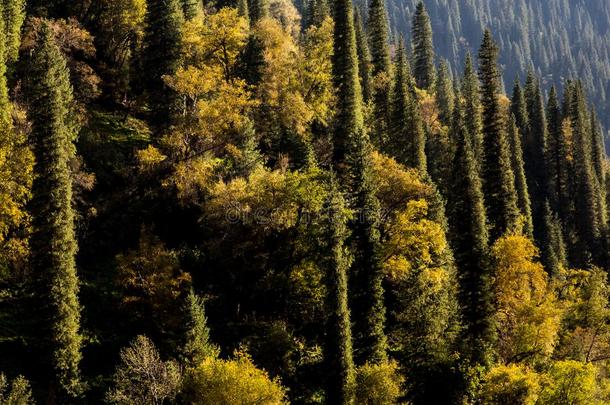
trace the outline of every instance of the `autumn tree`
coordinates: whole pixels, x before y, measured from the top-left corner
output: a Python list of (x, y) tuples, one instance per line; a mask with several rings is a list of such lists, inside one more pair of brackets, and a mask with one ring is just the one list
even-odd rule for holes
[(49, 24), (43, 24), (28, 65), (28, 79), (26, 83), (29, 116), (32, 123), (32, 142), (36, 160), (31, 211), (33, 217), (31, 243), (34, 256), (31, 263), (36, 281), (36, 292), (44, 304), (37, 309), (40, 319), (37, 342), (42, 346), (46, 377), (50, 385), (50, 392), (62, 401), (71, 401), (79, 395), (81, 388), (79, 366), (81, 355), (80, 314), (81, 310), (78, 298), (79, 284), (75, 263), (77, 248), (74, 225), (74, 214), (72, 206), (72, 182), (69, 164), (75, 153), (74, 142), (78, 128), (74, 121), (72, 92), (65, 60), (56, 44)]

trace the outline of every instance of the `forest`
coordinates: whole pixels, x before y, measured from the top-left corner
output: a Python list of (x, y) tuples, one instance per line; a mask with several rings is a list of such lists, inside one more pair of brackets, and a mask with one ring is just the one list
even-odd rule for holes
[(591, 53), (608, 54), (608, 5), (601, 0), (547, 1), (542, 12), (525, 0), (513, 2), (542, 33), (577, 28), (554, 24), (564, 12), (588, 28), (576, 69), (551, 67), (577, 48), (570, 34), (561, 35), (561, 46), (532, 39), (529, 52), (506, 52), (508, 38), (535, 33), (507, 29), (502, 20), (457, 18), (462, 26), (442, 25), (460, 45), (453, 56), (446, 53), (455, 43), (436, 33), (440, 5), (450, 2), (448, 13), (496, 0), (427, 1), (273, 0), (0, 0), (0, 405), (65, 404), (161, 405), (165, 404), (242, 405), (317, 404), (340, 405), (600, 405), (610, 403), (610, 167), (604, 143), (609, 114), (603, 87), (610, 62)]

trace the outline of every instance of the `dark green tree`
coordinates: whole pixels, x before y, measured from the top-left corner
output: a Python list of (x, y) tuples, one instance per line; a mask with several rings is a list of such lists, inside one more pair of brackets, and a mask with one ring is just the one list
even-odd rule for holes
[(537, 241), (541, 242), (543, 238), (542, 234), (544, 225), (544, 203), (547, 198), (547, 194), (548, 188), (547, 183), (546, 172), (547, 142), (548, 134), (546, 120), (545, 108), (538, 80), (530, 72), (526, 82), (525, 95), (529, 120), (529, 125), (528, 132), (524, 133), (524, 139), (523, 146), (525, 161), (526, 174), (528, 181), (528, 186), (532, 202), (532, 211), (534, 227), (534, 235)]
[(512, 95), (511, 102), (510, 110), (515, 118), (515, 122), (520, 133), (521, 137), (529, 133), (529, 119), (528, 115), (527, 106), (524, 93), (520, 83), (518, 79), (515, 82)]
[(327, 288), (326, 299), (326, 332), (325, 359), (327, 376), (326, 387), (326, 402), (336, 404), (351, 404), (353, 399), (353, 392), (355, 375), (352, 348), (352, 341), (350, 315), (348, 304), (348, 284), (347, 273), (349, 266), (349, 257), (345, 243), (348, 234), (345, 202), (333, 178), (331, 178), (329, 193), (324, 208), (324, 234), (322, 263), (324, 269)]
[(218, 354), (218, 349), (210, 340), (210, 331), (207, 325), (207, 319), (205, 311), (205, 307), (203, 299), (197, 295), (191, 290), (186, 298), (182, 309), (185, 322), (184, 344), (180, 353), (184, 362), (192, 366), (198, 366), (205, 359), (209, 357), (216, 357)]
[(69, 162), (75, 153), (74, 142), (77, 132), (74, 117), (72, 91), (66, 62), (55, 40), (50, 26), (45, 22), (39, 32), (35, 46), (29, 59), (25, 90), (32, 127), (31, 138), (36, 161), (31, 212), (33, 217), (31, 243), (33, 256), (31, 261), (38, 306), (32, 316), (40, 316), (36, 340), (42, 348), (44, 381), (50, 384), (50, 395), (59, 403), (71, 403), (79, 395), (81, 388), (79, 365), (81, 358), (80, 313), (81, 309), (78, 298), (79, 286), (75, 261), (77, 249), (72, 202), (72, 181)]
[(327, 0), (313, 0), (309, 2), (309, 17), (308, 26), (320, 26), (324, 19), (330, 15), (330, 8)]
[(460, 296), (465, 325), (463, 349), (470, 355), (472, 361), (488, 365), (492, 359), (491, 354), (495, 338), (492, 318), (493, 309), (492, 277), (487, 260), (487, 254), (489, 239), (484, 199), (481, 181), (471, 144), (461, 103), (457, 101), (452, 126), (452, 132), (457, 145), (456, 153), (453, 162), (453, 170), (449, 203), (451, 242), (459, 274)]
[(401, 37), (398, 47), (392, 95), (392, 108), (389, 149), (399, 162), (409, 167), (417, 168), (422, 173), (427, 173), (427, 159), (425, 149), (426, 138), (418, 102), (413, 93), (409, 66), (404, 44)]
[(523, 231), (529, 238), (533, 238), (533, 224), (530, 198), (525, 171), (521, 141), (521, 135), (514, 115), (512, 115), (509, 124), (509, 138), (510, 144), (512, 169), (515, 176), (515, 187), (518, 199), (518, 205), (523, 221)]
[(238, 12), (240, 16), (244, 18), (249, 22), (250, 20), (250, 15), (248, 1), (246, 0), (239, 0), (238, 5)]
[(268, 4), (267, 0), (251, 0), (249, 5), (250, 15), (250, 20), (253, 25), (260, 20), (268, 15)]
[(373, 68), (372, 73), (375, 76), (381, 73), (389, 73), (391, 69), (391, 63), (389, 45), (388, 25), (387, 20), (387, 14), (385, 6), (385, 0), (372, 0), (370, 4), (367, 26), (370, 46), (371, 60)]
[(151, 122), (161, 130), (171, 125), (172, 117), (176, 114), (178, 101), (177, 94), (163, 81), (163, 76), (174, 74), (179, 66), (181, 57), (181, 31), (183, 23), (183, 16), (182, 7), (178, 0), (149, 0), (147, 4), (146, 27), (144, 42), (143, 67), (142, 75), (143, 85), (147, 93), (150, 110)]
[(464, 104), (465, 124), (469, 134), (475, 159), (481, 171), (482, 165), (484, 155), (483, 150), (483, 135), (482, 112), (479, 82), (470, 53), (467, 53), (461, 88), (462, 97), (464, 98)]
[(549, 201), (544, 202), (543, 221), (543, 236), (541, 254), (542, 261), (548, 273), (554, 277), (559, 276), (561, 270), (567, 266), (566, 250), (561, 223), (557, 215), (552, 211)]
[(448, 62), (444, 59), (440, 64), (435, 85), (436, 87), (436, 101), (439, 111), (439, 117), (442, 123), (447, 126), (451, 125), (455, 100), (455, 96), (452, 79), (450, 74)]
[(203, 6), (201, 0), (182, 0), (182, 7), (185, 20), (191, 20), (198, 16), (200, 16), (203, 10)]
[(486, 30), (479, 53), (479, 76), (481, 83), (484, 154), (482, 177), (488, 217), (491, 222), (490, 236), (492, 241), (509, 231), (517, 229), (520, 214), (517, 204), (517, 195), (514, 182), (514, 174), (512, 170), (509, 145), (507, 137), (506, 122), (499, 99), (500, 93), (500, 73), (497, 63), (498, 49), (492, 37), (491, 31)]
[(429, 16), (423, 2), (420, 1), (417, 5), (413, 18), (412, 27), (413, 66), (413, 73), (418, 87), (425, 89), (430, 88), (433, 84), (436, 76), (434, 59), (435, 55), (433, 45), (432, 28)]
[(372, 98), (372, 87), (371, 58), (367, 38), (363, 28), (362, 20), (359, 9), (356, 7), (354, 11), (354, 24), (356, 36), (357, 51), (359, 64), (359, 70), (360, 82), (362, 90), (363, 102), (368, 103)]

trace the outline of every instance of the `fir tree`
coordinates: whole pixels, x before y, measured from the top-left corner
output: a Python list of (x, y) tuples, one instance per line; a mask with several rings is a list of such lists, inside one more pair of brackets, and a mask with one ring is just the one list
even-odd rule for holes
[(595, 172), (592, 164), (590, 139), (587, 133), (588, 121), (584, 96), (581, 83), (577, 83), (572, 90), (570, 106), (570, 115), (574, 148), (573, 152), (574, 166), (574, 196), (576, 212), (576, 227), (578, 232), (579, 242), (575, 251), (578, 266), (586, 266), (589, 259), (595, 256), (596, 249), (599, 245), (601, 235), (595, 182)]
[(493, 241), (508, 231), (512, 231), (517, 228), (519, 217), (519, 211), (517, 205), (517, 199), (507, 137), (505, 120), (499, 100), (500, 86), (500, 75), (497, 63), (498, 48), (494, 42), (490, 31), (486, 30), (479, 54), (479, 75), (481, 83), (481, 88), (483, 115), (483, 123), (484, 155), (482, 175), (488, 217), (492, 222), (490, 236)]
[(238, 12), (240, 17), (242, 17), (248, 21), (249, 24), (250, 18), (250, 14), (249, 9), (248, 0), (239, 0), (238, 5)]
[(74, 215), (72, 207), (72, 183), (69, 161), (74, 155), (75, 149), (73, 144), (77, 132), (72, 109), (72, 90), (69, 79), (69, 71), (49, 25), (45, 23), (40, 30), (36, 45), (29, 60), (26, 90), (32, 127), (32, 143), (36, 160), (31, 211), (33, 218), (33, 230), (31, 241), (33, 255), (32, 263), (39, 303), (45, 303), (35, 310), (42, 318), (39, 324), (39, 342), (43, 348), (44, 364), (49, 366), (46, 376), (50, 384), (50, 396), (56, 396), (59, 403), (70, 403), (80, 393), (80, 380), (79, 365), (81, 358), (80, 314), (81, 310), (78, 298), (79, 287), (75, 260), (77, 249), (74, 226)]
[(417, 168), (422, 173), (427, 173), (427, 159), (425, 151), (426, 138), (418, 102), (415, 95), (411, 93), (410, 71), (402, 37), (398, 46), (392, 95), (392, 110), (389, 149), (399, 162), (409, 167)]
[(334, 3), (334, 47), (333, 74), (337, 91), (337, 102), (338, 110), (335, 118), (334, 161), (339, 173), (347, 180), (357, 218), (353, 224), (353, 232), (355, 251), (354, 273), (358, 281), (353, 293), (354, 313), (356, 313), (355, 334), (357, 353), (362, 362), (380, 362), (386, 360), (385, 311), (382, 282), (383, 275), (379, 254), (379, 233), (378, 228), (379, 204), (375, 195), (370, 172), (370, 142), (364, 128), (361, 91), (359, 79), (355, 32), (353, 24), (353, 9), (350, 0), (339, 0)]
[(512, 167), (515, 177), (515, 184), (518, 200), (518, 205), (523, 221), (523, 231), (529, 238), (533, 238), (533, 229), (531, 205), (524, 165), (523, 154), (521, 143), (521, 137), (515, 116), (511, 114), (511, 119), (509, 123), (509, 136), (512, 161)]
[(371, 58), (373, 69), (372, 74), (375, 76), (381, 73), (389, 73), (391, 69), (387, 16), (384, 0), (372, 0), (370, 4), (368, 19), (368, 32), (370, 44)]
[(542, 248), (541, 258), (546, 270), (554, 277), (558, 276), (563, 268), (567, 265), (566, 250), (564, 242), (562, 229), (560, 221), (556, 214), (554, 214), (548, 201), (545, 201), (543, 209), (543, 239), (541, 244)]
[(251, 0), (249, 5), (250, 15), (250, 20), (253, 25), (260, 20), (268, 15), (268, 4), (267, 0)]
[(429, 88), (433, 85), (436, 74), (435, 75), (434, 60), (435, 56), (433, 46), (432, 29), (430, 19), (423, 3), (420, 1), (417, 5), (412, 24), (412, 37), (413, 57), (414, 61), (413, 66), (413, 73), (418, 87), (425, 89)]
[(359, 80), (359, 73), (355, 31), (353, 23), (353, 8), (350, 0), (337, 0), (334, 4), (333, 14), (334, 18), (334, 39), (333, 72), (334, 81), (337, 92), (337, 110), (335, 119), (333, 160), (338, 167), (338, 173), (342, 174), (344, 171), (347, 155), (351, 146), (357, 137), (361, 137), (364, 127), (362, 105), (362, 95)]
[(352, 404), (355, 373), (352, 352), (352, 343), (350, 313), (348, 306), (348, 289), (347, 272), (349, 265), (348, 255), (345, 241), (347, 236), (346, 217), (346, 208), (343, 199), (334, 179), (331, 180), (329, 195), (324, 208), (326, 214), (324, 228), (325, 235), (324, 254), (323, 260), (327, 286), (326, 307), (327, 316), (326, 325), (326, 336), (325, 359), (327, 367), (327, 402), (335, 404)]
[(518, 79), (516, 79), (511, 100), (511, 112), (515, 118), (515, 122), (519, 131), (521, 136), (529, 133), (529, 119), (527, 110), (527, 106), (524, 94), (522, 88)]
[(453, 86), (453, 82), (450, 75), (448, 62), (444, 59), (439, 66), (438, 74), (435, 85), (436, 85), (436, 100), (439, 111), (439, 118), (443, 124), (449, 126), (452, 120), (455, 97)]
[(472, 148), (479, 170), (481, 170), (484, 155), (483, 150), (483, 136), (482, 111), (478, 78), (474, 68), (471, 56), (469, 52), (466, 57), (464, 72), (461, 89), (462, 96), (464, 99), (464, 104), (465, 124), (469, 135)]
[(372, 85), (371, 62), (371, 57), (366, 36), (363, 29), (362, 21), (359, 9), (356, 7), (354, 11), (354, 23), (356, 38), (357, 50), (359, 65), (359, 70), (360, 82), (362, 90), (363, 101), (367, 103), (372, 99)]
[(330, 15), (329, 5), (327, 0), (312, 0), (309, 4), (309, 26), (320, 26), (324, 19)]
[(452, 186), (450, 195), (451, 241), (459, 273), (460, 295), (465, 324), (465, 341), (464, 348), (471, 356), (473, 361), (486, 364), (491, 360), (491, 350), (494, 342), (492, 280), (492, 276), (486, 259), (489, 239), (484, 199), (481, 182), (464, 118), (459, 100), (455, 109), (452, 127), (453, 136), (456, 141), (457, 148), (453, 164)]
[(203, 6), (200, 0), (182, 0), (182, 7), (185, 20), (191, 20), (201, 15), (203, 10)]
[(151, 0), (147, 2), (146, 27), (144, 42), (143, 69), (142, 75), (144, 87), (147, 91), (149, 104), (151, 111), (151, 121), (160, 128), (168, 127), (171, 123), (172, 117), (177, 111), (177, 95), (163, 82), (163, 75), (173, 75), (179, 66), (181, 55), (181, 32), (183, 23), (182, 10), (179, 0)]
[(373, 88), (373, 129), (371, 137), (377, 148), (383, 151), (387, 150), (389, 140), (390, 112), (390, 95), (388, 89), (391, 84), (391, 65), (388, 35), (387, 18), (384, 0), (373, 0), (370, 4), (368, 23), (368, 29), (372, 66)]
[(183, 306), (183, 310), (185, 321), (184, 343), (181, 354), (184, 361), (188, 364), (194, 366), (198, 366), (205, 359), (209, 357), (216, 357), (218, 354), (218, 348), (210, 342), (210, 332), (207, 323), (204, 301), (191, 290), (187, 296)]
[(548, 135), (546, 122), (545, 109), (541, 93), (540, 85), (531, 73), (530, 73), (526, 82), (526, 88), (525, 93), (529, 123), (529, 130), (524, 135), (523, 147), (524, 151), (526, 174), (528, 181), (528, 186), (532, 201), (532, 208), (535, 236), (537, 241), (541, 243), (542, 235), (542, 229), (544, 225), (543, 210), (544, 201), (547, 199), (547, 190), (546, 167), (545, 162), (547, 155), (547, 141)]
[(19, 54), (19, 49), (21, 42), (21, 29), (26, 16), (25, 9), (25, 0), (0, 0), (0, 14), (4, 21), (5, 47), (6, 47), (5, 51), (4, 62), (9, 66), (13, 64), (17, 61)]

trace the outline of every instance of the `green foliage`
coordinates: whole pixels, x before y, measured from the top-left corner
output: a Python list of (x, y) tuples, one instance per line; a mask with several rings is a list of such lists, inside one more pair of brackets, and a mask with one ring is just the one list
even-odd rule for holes
[(507, 231), (512, 231), (516, 229), (519, 217), (519, 211), (517, 205), (517, 194), (515, 188), (514, 174), (511, 165), (510, 152), (506, 129), (506, 118), (502, 112), (500, 101), (500, 75), (497, 63), (498, 49), (492, 38), (491, 31), (486, 30), (479, 53), (479, 76), (481, 83), (481, 99), (483, 111), (483, 143), (484, 147), (483, 168), (481, 173), (486, 200), (487, 213), (491, 223), (490, 239), (494, 240)]
[(204, 301), (191, 290), (186, 298), (183, 308), (183, 312), (185, 313), (186, 323), (185, 343), (182, 352), (182, 356), (187, 364), (194, 365), (199, 364), (205, 359), (209, 357), (217, 357), (219, 353), (218, 348), (210, 342), (210, 334), (205, 313)]
[(34, 403), (29, 382), (23, 376), (19, 376), (12, 380), (9, 390), (8, 380), (4, 374), (0, 374), (0, 402), (4, 405), (33, 405)]
[(195, 403), (203, 405), (208, 405), (242, 403), (254, 403), (266, 405), (278, 405), (287, 403), (285, 390), (278, 379), (271, 379), (265, 371), (257, 368), (247, 354), (236, 351), (234, 360), (227, 360), (208, 358), (195, 368), (187, 370), (183, 387), (184, 393), (184, 398), (187, 403)]
[(601, 404), (606, 402), (607, 398), (604, 398), (599, 391), (596, 381), (597, 372), (594, 365), (587, 363), (582, 363), (574, 361), (561, 361), (553, 364), (547, 374), (548, 379), (540, 395), (540, 402), (544, 404), (553, 404), (568, 403), (577, 405), (594, 404)]
[(33, 230), (31, 244), (33, 253), (32, 268), (35, 275), (37, 293), (47, 298), (39, 311), (41, 338), (45, 362), (51, 368), (46, 371), (51, 385), (61, 398), (74, 398), (80, 394), (80, 380), (79, 365), (81, 358), (80, 314), (81, 308), (78, 300), (79, 282), (76, 271), (76, 260), (77, 245), (72, 204), (72, 182), (69, 163), (74, 154), (74, 142), (77, 130), (74, 120), (72, 89), (65, 60), (56, 43), (49, 25), (44, 23), (28, 66), (28, 79), (25, 86), (29, 103), (28, 114), (32, 123), (32, 138), (36, 160), (32, 202)]
[(524, 366), (513, 364), (508, 366), (502, 365), (496, 366), (489, 370), (484, 377), (479, 400), (483, 403), (492, 405), (513, 405), (517, 404), (528, 405), (538, 404), (538, 397), (540, 390), (540, 376), (534, 371)]
[(5, 53), (2, 57), (4, 63), (11, 67), (17, 61), (19, 54), (19, 50), (21, 42), (21, 31), (26, 15), (25, 10), (26, 0), (2, 0), (0, 3), (0, 15), (3, 17), (4, 23), (2, 27), (4, 38)]
[(326, 398), (329, 403), (346, 404), (352, 403), (354, 383), (354, 367), (352, 355), (352, 343), (350, 313), (348, 306), (348, 288), (347, 271), (349, 267), (349, 260), (345, 245), (345, 241), (347, 237), (347, 223), (345, 203), (333, 177), (329, 189), (329, 196), (324, 208), (327, 215), (325, 226), (326, 239), (325, 248), (325, 261), (324, 268), (326, 275), (327, 290), (326, 309), (328, 316), (326, 323), (326, 337), (325, 356), (328, 368), (327, 393)]
[(372, 99), (372, 86), (371, 57), (370, 50), (366, 35), (363, 26), (362, 17), (361, 17), (359, 8), (355, 8), (354, 13), (354, 24), (356, 37), (357, 53), (358, 54), (360, 83), (362, 90), (363, 100), (366, 104)]
[(147, 2), (145, 22), (146, 26), (143, 45), (142, 83), (147, 92), (151, 113), (151, 121), (158, 126), (167, 127), (176, 113), (177, 105), (176, 96), (163, 81), (163, 76), (174, 74), (178, 68), (181, 58), (181, 36), (183, 21), (183, 15), (180, 0), (152, 0)]
[(392, 405), (398, 403), (401, 395), (403, 379), (398, 372), (398, 366), (396, 362), (391, 361), (375, 365), (366, 364), (358, 368), (356, 378), (356, 384), (355, 399), (357, 404), (370, 405)]
[(512, 159), (512, 169), (515, 176), (515, 185), (518, 201), (517, 201), (521, 216), (522, 221), (523, 231), (528, 237), (533, 238), (534, 232), (530, 197), (525, 170), (521, 140), (521, 134), (514, 115), (512, 115), (508, 125), (508, 134)]
[(162, 361), (154, 344), (146, 337), (141, 335), (136, 337), (128, 347), (122, 349), (120, 353), (120, 362), (113, 377), (113, 388), (106, 393), (106, 401), (111, 404), (123, 405), (134, 404), (145, 404), (160, 405), (175, 398), (179, 391), (182, 377), (179, 365), (173, 361)]
[(417, 5), (413, 16), (412, 29), (412, 37), (413, 57), (414, 61), (413, 66), (413, 73), (418, 87), (425, 89), (430, 89), (433, 85), (436, 77), (434, 60), (435, 56), (433, 45), (432, 32), (432, 28), (429, 16), (423, 2), (421, 0)]

